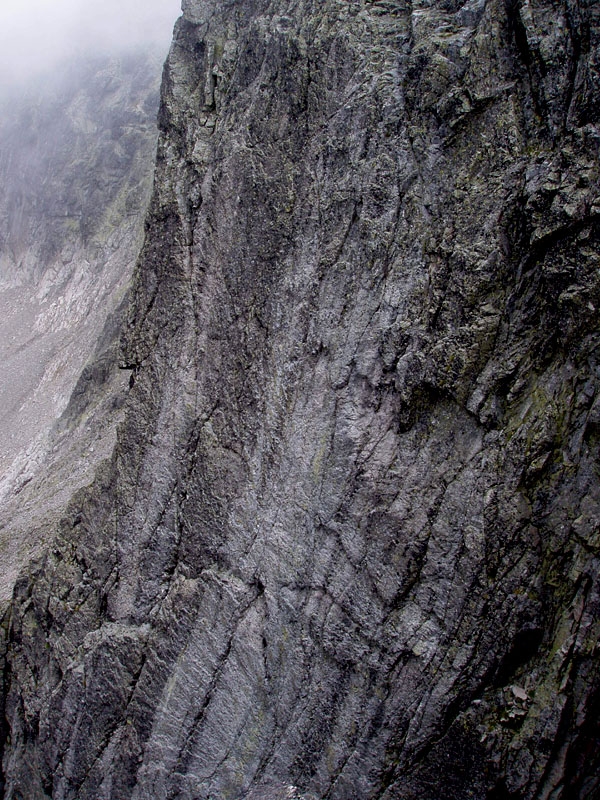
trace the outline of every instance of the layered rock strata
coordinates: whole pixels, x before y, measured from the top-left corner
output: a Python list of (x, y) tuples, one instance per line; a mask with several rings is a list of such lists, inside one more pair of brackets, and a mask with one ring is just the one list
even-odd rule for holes
[(600, 11), (596, 4), (571, 0), (444, 0), (185, 0), (163, 81), (156, 180), (123, 343), (123, 366), (133, 371), (125, 416), (114, 452), (89, 488), (75, 496), (45, 559), (16, 585), (7, 635), (5, 773), (6, 798), (108, 798), (400, 800), (593, 798), (599, 792), (599, 372), (598, 308), (600, 303), (598, 146)]

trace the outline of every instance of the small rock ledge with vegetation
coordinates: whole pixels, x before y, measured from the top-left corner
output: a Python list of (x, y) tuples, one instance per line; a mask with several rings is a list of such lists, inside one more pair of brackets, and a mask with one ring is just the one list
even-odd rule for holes
[(32, 800), (285, 800), (592, 800), (600, 794), (600, 598), (599, 587), (600, 307), (599, 220), (600, 6), (590, 0), (185, 0), (163, 79), (156, 177), (120, 355), (132, 378), (116, 446), (91, 485), (74, 496), (43, 559), (20, 576), (6, 620), (3, 753), (5, 797)]

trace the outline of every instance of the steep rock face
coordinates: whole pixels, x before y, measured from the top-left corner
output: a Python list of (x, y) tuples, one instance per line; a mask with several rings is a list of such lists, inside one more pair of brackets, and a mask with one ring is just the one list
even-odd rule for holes
[(599, 363), (598, 183), (600, 19), (595, 5), (562, 0), (443, 2), (186, 0), (164, 76), (156, 182), (123, 345), (123, 364), (134, 373), (115, 452), (90, 489), (75, 496), (50, 553), (15, 589), (8, 636), (4, 769), (7, 798), (304, 798), (353, 799), (592, 798), (599, 792), (598, 531)]
[[(51, 522), (49, 511), (63, 509), (76, 486), (91, 482), (94, 464), (112, 452), (116, 414), (90, 414), (122, 394), (128, 377), (107, 366), (115, 362), (126, 291), (141, 244), (144, 214), (150, 195), (157, 135), (156, 122), (162, 57), (153, 47), (149, 52), (112, 57), (82, 58), (56, 69), (46, 80), (19, 93), (0, 97), (0, 551), (2, 555), (0, 603), (9, 599), (16, 576)], [(65, 410), (71, 393), (105, 326), (101, 350), (107, 354), (104, 372), (93, 356), (86, 369), (88, 379), (95, 376), (104, 390), (105, 403), (98, 393), (79, 418)], [(66, 416), (55, 431), (51, 427), (64, 412)]]

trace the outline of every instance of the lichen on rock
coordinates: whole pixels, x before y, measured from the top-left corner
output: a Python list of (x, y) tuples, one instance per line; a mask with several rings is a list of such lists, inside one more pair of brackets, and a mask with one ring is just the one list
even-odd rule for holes
[(240, 798), (417, 799), (590, 798), (598, 792), (598, 363), (598, 65), (600, 21), (594, 5), (550, 0), (454, 2), (186, 0), (164, 74), (155, 185), (122, 344), (122, 362), (134, 375), (114, 455), (89, 489), (76, 496), (43, 563), (16, 585), (8, 637), (6, 778), (7, 798)]

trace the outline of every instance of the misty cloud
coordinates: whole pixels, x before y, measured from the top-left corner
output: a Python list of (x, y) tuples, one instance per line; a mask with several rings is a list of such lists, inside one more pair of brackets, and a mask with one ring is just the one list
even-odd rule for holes
[(80, 52), (97, 53), (113, 52), (146, 44), (164, 45), (166, 55), (175, 21), (180, 14), (180, 0), (0, 0), (0, 86), (11, 85), (50, 69), (60, 60)]

